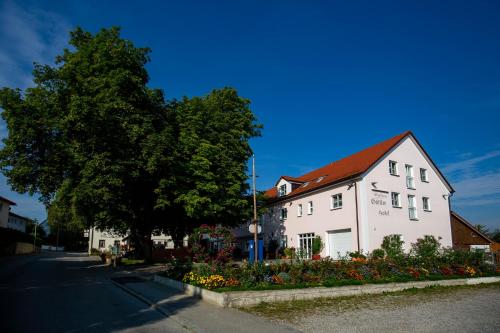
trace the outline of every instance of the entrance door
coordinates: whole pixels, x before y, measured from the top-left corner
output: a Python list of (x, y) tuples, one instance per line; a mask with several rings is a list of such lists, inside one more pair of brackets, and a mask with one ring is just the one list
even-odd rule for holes
[(335, 230), (328, 233), (329, 250), (329, 254), (332, 259), (338, 259), (342, 256), (344, 256), (348, 253), (352, 251), (352, 236), (351, 229), (342, 229), (340, 230)]

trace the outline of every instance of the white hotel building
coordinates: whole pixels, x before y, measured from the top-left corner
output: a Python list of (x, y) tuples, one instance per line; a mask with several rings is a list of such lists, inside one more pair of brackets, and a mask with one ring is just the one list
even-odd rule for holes
[[(300, 248), (310, 253), (313, 236), (320, 235), (325, 245), (321, 255), (337, 258), (339, 254), (355, 251), (370, 252), (380, 247), (384, 236), (392, 234), (400, 234), (405, 242), (406, 251), (419, 238), (429, 234), (440, 238), (442, 246), (452, 246), (449, 200), (454, 190), (411, 132), (406, 132), (395, 137), (299, 177), (282, 176), (274, 187), (265, 192), (269, 199), (269, 210), (262, 218), (265, 242), (274, 239), (280, 241), (283, 246)], [(240, 237), (246, 236), (243, 228), (235, 233)]]

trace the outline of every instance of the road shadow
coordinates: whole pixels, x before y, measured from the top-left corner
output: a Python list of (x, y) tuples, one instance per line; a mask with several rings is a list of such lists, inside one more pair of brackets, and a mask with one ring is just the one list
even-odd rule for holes
[[(110, 279), (116, 271), (110, 267), (102, 265), (99, 257), (90, 257), (86, 254), (70, 253), (42, 253), (35, 260), (31, 257), (22, 261), (13, 261), (0, 266), (0, 310), (5, 320), (0, 321), (0, 332), (87, 332), (146, 331), (165, 330), (167, 325), (173, 324), (168, 331), (175, 332), (181, 330), (180, 326), (168, 321), (168, 317), (116, 287)], [(192, 305), (199, 300), (181, 303), (179, 307)]]

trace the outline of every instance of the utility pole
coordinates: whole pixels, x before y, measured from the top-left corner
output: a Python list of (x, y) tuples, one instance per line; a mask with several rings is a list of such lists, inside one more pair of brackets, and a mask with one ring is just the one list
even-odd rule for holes
[(35, 226), (34, 235), (33, 243), (34, 247), (33, 248), (33, 252), (36, 252), (36, 245), (37, 229), (37, 221), (35, 220), (33, 221)]
[(33, 242), (34, 246), (33, 251), (36, 252), (36, 243), (37, 231), (37, 227), (40, 226), (41, 226), (47, 222), (47, 219), (38, 224), (36, 218), (33, 222), (35, 226), (34, 234), (34, 238)]
[(254, 255), (255, 261), (253, 262), (257, 262), (258, 258), (258, 233), (257, 216), (256, 195), (256, 183), (255, 162), (255, 156), (253, 153), (252, 158), (252, 162), (253, 160), (252, 167), (253, 189), (253, 205), (254, 205), (253, 209), (254, 229)]

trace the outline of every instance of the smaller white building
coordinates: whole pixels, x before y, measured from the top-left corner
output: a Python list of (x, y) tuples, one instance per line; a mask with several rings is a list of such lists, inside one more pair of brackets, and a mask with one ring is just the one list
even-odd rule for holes
[[(88, 233), (89, 241), (89, 246), (88, 250), (90, 254), (92, 249), (97, 249), (101, 251), (109, 250), (109, 247), (118, 246), (126, 246), (128, 243), (125, 236), (119, 234), (110, 230), (106, 231), (100, 231), (92, 227)], [(153, 246), (162, 247), (166, 249), (174, 249), (174, 242), (170, 236), (161, 234), (161, 235), (152, 235)]]
[(22, 232), (26, 232), (26, 229), (27, 225), (34, 222), (32, 219), (25, 217), (19, 215), (12, 212), (9, 212), (8, 222), (7, 227), (11, 229), (17, 230)]
[(11, 207), (16, 205), (16, 203), (4, 197), (0, 196), (0, 227), (4, 228), (8, 228), (9, 216), (10, 211)]

